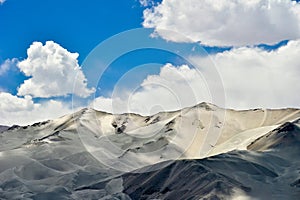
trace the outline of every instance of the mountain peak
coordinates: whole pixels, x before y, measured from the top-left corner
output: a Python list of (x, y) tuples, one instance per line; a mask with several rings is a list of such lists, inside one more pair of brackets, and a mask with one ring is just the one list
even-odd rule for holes
[(204, 109), (209, 111), (213, 111), (219, 108), (219, 107), (214, 104), (206, 102), (202, 102), (198, 104), (192, 107), (192, 108), (196, 108), (194, 107), (199, 108), (204, 108)]

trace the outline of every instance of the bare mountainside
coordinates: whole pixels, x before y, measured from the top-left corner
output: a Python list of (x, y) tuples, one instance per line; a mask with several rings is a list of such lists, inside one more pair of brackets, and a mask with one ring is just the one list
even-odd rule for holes
[(129, 199), (212, 199), (296, 199), (300, 196), (299, 145), (299, 127), (300, 109), (259, 109), (238, 111), (223, 109), (209, 103), (202, 103), (195, 106), (172, 112), (164, 112), (149, 116), (142, 116), (135, 114), (125, 114), (115, 115), (90, 109), (84, 109), (71, 115), (67, 115), (55, 120), (51, 120), (21, 127), (12, 127), (0, 134), (0, 198), (6, 199)]

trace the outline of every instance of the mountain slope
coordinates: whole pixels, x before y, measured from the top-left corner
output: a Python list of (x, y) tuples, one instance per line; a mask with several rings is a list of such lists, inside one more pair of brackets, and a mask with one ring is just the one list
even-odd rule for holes
[[(300, 133), (299, 120), (292, 122), (287, 122), (252, 142), (248, 147), (249, 151), (235, 151), (199, 160), (184, 160), (169, 162), (169, 165), (162, 168), (156, 165), (163, 165), (161, 163), (124, 175), (124, 192), (134, 199), (197, 199), (201, 198), (216, 199), (237, 199), (241, 198), (256, 199), (299, 199), (300, 193), (300, 172), (299, 168), (300, 164)], [(148, 169), (153, 167), (153, 170)]]
[[(132, 199), (206, 199), (237, 199), (241, 198), (248, 199), (299, 199), (300, 192), (299, 181), (299, 157), (295, 158), (290, 157), (286, 158), (276, 155), (276, 153), (251, 153), (243, 151), (235, 151), (208, 158), (197, 160), (183, 160), (175, 161), (169, 165), (162, 168), (155, 166), (158, 170), (143, 173), (143, 169), (132, 173), (123, 175), (124, 193), (128, 194)], [(298, 158), (297, 162), (291, 161)], [(300, 151), (296, 151), (299, 155)]]
[[(233, 195), (239, 195), (251, 196), (255, 193), (257, 185), (262, 184), (267, 187), (270, 182), (277, 181), (276, 187), (284, 187), (289, 193), (291, 198), (298, 194), (299, 182), (299, 174), (290, 152), (294, 152), (293, 156), (298, 154), (298, 148), (293, 147), (299, 143), (289, 143), (293, 151), (287, 151), (279, 144), (280, 154), (273, 153), (273, 146), (285, 137), (274, 134), (288, 123), (298, 127), (297, 121), (300, 117), (300, 109), (290, 109), (264, 110), (260, 109), (239, 111), (223, 109), (209, 103), (202, 103), (195, 106), (172, 112), (164, 112), (149, 116), (142, 116), (134, 114), (125, 114), (115, 115), (90, 109), (84, 109), (71, 115), (67, 115), (55, 120), (51, 120), (22, 127), (14, 126), (0, 134), (0, 198), (7, 199), (49, 199), (53, 198), (68, 199), (98, 199), (103, 198), (134, 199), (138, 197), (148, 198), (161, 195), (166, 198), (176, 194), (173, 189), (180, 190), (183, 198), (205, 196), (209, 198), (228, 198)], [(188, 179), (176, 179), (177, 175), (181, 173), (187, 175)], [(209, 180), (211, 184), (201, 186), (200, 182)], [(159, 170), (163, 170), (161, 177), (150, 173), (160, 174)], [(224, 169), (219, 169), (224, 163), (228, 163)], [(142, 170), (143, 173), (131, 173), (136, 170)], [(270, 159), (274, 165), (264, 162)], [(243, 170), (245, 166), (250, 166), (248, 171)], [(262, 151), (254, 154), (247, 151)], [(238, 171), (237, 175), (229, 173), (233, 171)], [(178, 160), (170, 165), (171, 160)], [(233, 150), (244, 150), (230, 153)], [(148, 178), (150, 182), (142, 181)], [(287, 170), (292, 172), (283, 174)], [(189, 180), (196, 184), (190, 184)], [(216, 157), (206, 158), (214, 155)]]

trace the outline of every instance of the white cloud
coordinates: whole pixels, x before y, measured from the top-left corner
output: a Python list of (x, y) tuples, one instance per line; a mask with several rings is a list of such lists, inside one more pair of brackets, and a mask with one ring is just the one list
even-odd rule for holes
[(154, 1), (152, 0), (139, 0), (140, 4), (145, 7), (154, 5)]
[(0, 92), (0, 125), (11, 125), (15, 124), (22, 125), (26, 125), (41, 121), (59, 117), (68, 113), (72, 113), (73, 111), (68, 105), (62, 102), (54, 100), (48, 100), (41, 103), (35, 103), (30, 96), (26, 96), (23, 98), (12, 95), (10, 93)]
[[(22, 96), (27, 95), (31, 95), (34, 97), (41, 97), (46, 98), (56, 96), (62, 96), (73, 93), (74, 94), (83, 97), (89, 96), (95, 90), (87, 88), (86, 79), (78, 64), (77, 57), (78, 59), (78, 54), (69, 52), (58, 44), (52, 41), (47, 41), (45, 45), (39, 42), (35, 42), (28, 48), (27, 53), (28, 57), (17, 65), (24, 74), (30, 78), (24, 81), (18, 89), (18, 95)], [(76, 84), (76, 90), (73, 90), (74, 84)]]
[(113, 102), (112, 98), (108, 98), (101, 96), (96, 98), (95, 98), (93, 102), (91, 103), (91, 107), (96, 108), (94, 109), (100, 110), (106, 112), (112, 113), (113, 111), (113, 110), (117, 111), (121, 113), (125, 112), (125, 107), (123, 106), (126, 106), (125, 102), (124, 102), (118, 98), (114, 98), (114, 102), (117, 102), (117, 105), (121, 107), (121, 109), (117, 109), (113, 109)]
[(25, 109), (29, 111), (33, 109), (34, 107), (34, 103), (31, 97), (32, 96), (25, 96), (24, 98), (20, 98), (16, 96), (14, 96), (9, 93), (1, 92), (0, 95), (0, 110), (6, 112), (11, 112), (9, 111), (16, 112), (17, 112)]
[(115, 90), (111, 98), (97, 97), (92, 105), (97, 109), (115, 113), (133, 112), (145, 115), (153, 114), (159, 111), (167, 111), (174, 110), (193, 105), (201, 101), (212, 101), (206, 84), (201, 75), (196, 69), (190, 68), (186, 65), (178, 66), (174, 66), (170, 64), (167, 64), (161, 68), (160, 74), (156, 75), (150, 75), (143, 81), (141, 85), (136, 88), (132, 88), (131, 90), (124, 90), (122, 86), (128, 81), (126, 79), (119, 83), (116, 87), (121, 86), (120, 90), (116, 89)]
[[(206, 57), (194, 57), (190, 59), (199, 66), (200, 73), (196, 70), (185, 65), (176, 67), (168, 64), (161, 68), (160, 74), (156, 75), (150, 75), (140, 84), (138, 88), (130, 90), (115, 90), (111, 98), (98, 97), (94, 102), (94, 108), (116, 113), (128, 112), (133, 112), (146, 115), (165, 110), (173, 110), (196, 104), (203, 101), (215, 103), (212, 97), (219, 96), (213, 92), (222, 92), (223, 88), (226, 96), (225, 105), (228, 108), (242, 109), (257, 108), (267, 108), (300, 107), (300, 98), (299, 94), (300, 88), (299, 80), (300, 74), (300, 63), (299, 59), (300, 51), (300, 40), (292, 41), (276, 50), (268, 51), (258, 48), (243, 47), (237, 48)], [(216, 68), (222, 80), (223, 85), (216, 85), (219, 90), (210, 91), (209, 84), (213, 84), (219, 82), (218, 77), (207, 76), (206, 69)], [(126, 80), (117, 84), (123, 85), (126, 84)]]
[[(300, 98), (299, 94), (300, 88), (299, 80), (300, 74), (300, 63), (299, 59), (300, 51), (300, 40), (290, 41), (287, 45), (283, 46), (276, 50), (272, 51), (268, 51), (258, 48), (249, 48), (243, 47), (234, 49), (206, 57), (196, 57), (192, 59), (200, 66), (205, 66), (205, 68), (213, 67), (217, 68), (223, 80), (226, 97), (226, 103), (227, 107), (242, 109), (254, 108), (257, 107), (268, 108), (291, 107), (300, 107)], [(214, 60), (215, 66), (210, 65), (210, 59)]]
[(0, 0), (0, 4), (2, 4), (7, 0)]
[(11, 59), (6, 59), (0, 66), (0, 76), (4, 74), (14, 65), (16, 65), (16, 64), (18, 60), (15, 58)]
[[(144, 19), (143, 26), (149, 28), (155, 28), (157, 34), (168, 40), (179, 42), (200, 42), (205, 45), (214, 46), (237, 46), (261, 44), (273, 44), (286, 39), (292, 40), (300, 37), (300, 4), (295, 1), (285, 0), (254, 0), (250, 1), (240, 0), (183, 0), (163, 0), (160, 4), (144, 10)], [(189, 39), (173, 33), (165, 30), (170, 30), (180, 33)]]
[[(65, 114), (73, 112), (70, 102), (64, 102), (51, 99), (40, 100), (37, 104), (35, 97), (47, 98), (57, 96), (63, 96), (69, 94), (75, 94), (82, 97), (89, 96), (93, 91), (93, 89), (88, 89), (87, 86), (86, 79), (78, 64), (77, 58), (79, 54), (75, 53), (71, 53), (59, 45), (49, 40), (45, 45), (39, 42), (34, 42), (27, 50), (28, 57), (24, 60), (20, 62), (15, 58), (10, 60), (8, 58), (0, 67), (0, 75), (4, 74), (10, 69), (12, 65), (16, 65), (29, 79), (24, 81), (18, 89), (18, 96), (16, 96), (6, 92), (0, 88), (0, 125), (11, 125), (15, 124), (22, 125), (32, 124), (32, 123), (58, 117)], [(74, 84), (76, 84), (76, 90), (73, 90)]]

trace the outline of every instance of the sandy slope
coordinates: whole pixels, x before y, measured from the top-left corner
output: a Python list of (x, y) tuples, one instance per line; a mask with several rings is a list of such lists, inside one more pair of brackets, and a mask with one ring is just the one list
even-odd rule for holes
[[(0, 198), (9, 199), (58, 199), (91, 199), (110, 198), (127, 199), (144, 195), (146, 199), (156, 195), (161, 195), (166, 198), (181, 188), (182, 197), (194, 197), (205, 196), (209, 198), (218, 197), (247, 196), (264, 195), (263, 191), (259, 190), (259, 184), (264, 184), (268, 191), (274, 192), (271, 187), (283, 187), (291, 199), (299, 194), (298, 186), (299, 176), (298, 169), (291, 154), (297, 155), (298, 149), (294, 143), (290, 145), (290, 150), (286, 151), (286, 145), (278, 145), (286, 142), (285, 137), (292, 141), (297, 140), (298, 128), (293, 132), (297, 136), (289, 137), (278, 133), (288, 124), (298, 127), (298, 118), (300, 118), (300, 110), (294, 109), (262, 110), (262, 109), (239, 111), (222, 109), (208, 103), (202, 103), (196, 106), (173, 112), (161, 113), (151, 116), (142, 116), (134, 114), (114, 115), (89, 109), (84, 109), (72, 115), (67, 115), (55, 120), (47, 121), (24, 127), (13, 127), (0, 134)], [(166, 170), (161, 177), (142, 173), (140, 178), (137, 174), (125, 173), (155, 164), (158, 170)], [(171, 165), (166, 161), (182, 159), (197, 159), (204, 158), (214, 155), (218, 156), (203, 160), (177, 161)], [(254, 154), (247, 151), (228, 152), (234, 150), (248, 150), (255, 151), (268, 151)], [(206, 179), (212, 183), (203, 187), (198, 184)], [(189, 175), (187, 179), (176, 179), (180, 173)], [(135, 183), (140, 183), (145, 179), (154, 180), (141, 185)], [(274, 198), (279, 198), (281, 189), (277, 191)], [(149, 188), (144, 191), (134, 187)], [(164, 185), (159, 185), (154, 189), (157, 182)], [(194, 183), (194, 187), (190, 184), (189, 179)], [(169, 191), (162, 192), (167, 186)], [(272, 153), (280, 150), (280, 154)], [(285, 133), (291, 133), (289, 128)]]
[[(300, 193), (300, 133), (299, 120), (292, 122), (288, 122), (261, 136), (251, 142), (246, 148), (252, 151), (233, 151), (207, 158), (171, 161), (156, 164), (122, 175), (123, 192), (127, 194), (133, 199), (241, 199), (274, 199), (278, 200), (285, 199), (299, 199)], [(98, 188), (99, 183), (85, 187), (96, 189)], [(260, 132), (256, 128), (253, 133)], [(244, 148), (245, 144), (241, 144)]]

